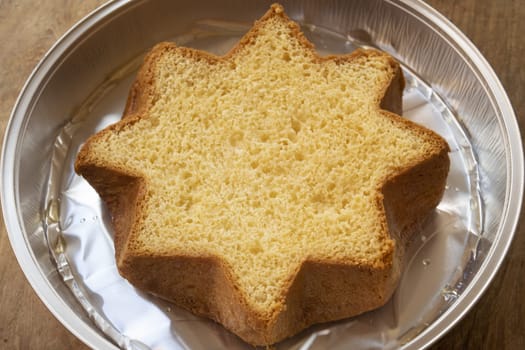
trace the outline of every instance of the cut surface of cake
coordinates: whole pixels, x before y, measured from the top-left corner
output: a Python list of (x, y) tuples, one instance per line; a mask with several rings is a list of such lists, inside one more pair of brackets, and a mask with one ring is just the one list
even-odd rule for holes
[(272, 344), (295, 334), (309, 325), (354, 316), (383, 305), (391, 296), (399, 280), (406, 243), (439, 202), (444, 191), (449, 165), (447, 144), (440, 136), (399, 116), (404, 82), (398, 62), (383, 52), (361, 49), (346, 55), (320, 57), (295, 22), (289, 19), (280, 5), (273, 5), (229, 53), (220, 57), (171, 43), (157, 44), (146, 57), (131, 90), (122, 120), (89, 138), (80, 151), (74, 167), (100, 194), (112, 216), (117, 264), (120, 273), (135, 286), (220, 323), (246, 341), (255, 345)]

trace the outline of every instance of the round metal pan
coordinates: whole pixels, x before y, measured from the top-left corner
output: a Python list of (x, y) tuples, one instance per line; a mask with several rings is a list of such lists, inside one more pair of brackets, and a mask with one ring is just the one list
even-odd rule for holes
[[(97, 9), (72, 28), (52, 47), (28, 79), (14, 108), (6, 131), (1, 163), (3, 212), (10, 240), (20, 265), (34, 289), (49, 309), (67, 328), (88, 345), (96, 349), (131, 348), (152, 348), (164, 344), (124, 328), (106, 307), (108, 303), (83, 280), (82, 269), (88, 260), (77, 259), (80, 250), (73, 239), (83, 239), (68, 233), (65, 213), (72, 207), (61, 194), (75, 186), (71, 168), (77, 146), (92, 132), (115, 119), (122, 107), (127, 89), (143, 53), (159, 41), (171, 40), (220, 53), (247, 29), (271, 5), (269, 1), (246, 2), (241, 0), (176, 2), (167, 0), (149, 1), (113, 1)], [(513, 109), (496, 75), (481, 54), (463, 34), (442, 16), (423, 2), (406, 0), (302, 1), (282, 1), (290, 17), (301, 23), (320, 51), (347, 52), (357, 46), (374, 47), (387, 51), (401, 62), (409, 81), (408, 104), (414, 91), (437, 112), (440, 123), (422, 120), (446, 133), (458, 158), (458, 171), (450, 174), (449, 187), (432, 227), (427, 227), (420, 244), (413, 248), (414, 262), (408, 270), (391, 308), (398, 308), (408, 287), (430, 282), (431, 287), (421, 296), (420, 305), (431, 302), (434, 309), (425, 311), (405, 308), (405, 318), (396, 318), (396, 329), (410, 320), (393, 342), (377, 344), (377, 336), (371, 334), (367, 348), (401, 347), (411, 349), (428, 346), (446, 332), (473, 307), (494, 276), (512, 241), (521, 206), (524, 180), (522, 143)], [(175, 326), (181, 319), (191, 317), (142, 296), (145, 302), (168, 314), (169, 332), (160, 337), (172, 337), (181, 348), (206, 348), (212, 345), (242, 349), (245, 345), (229, 338), (221, 328), (201, 321), (193, 334)], [(277, 347), (311, 349), (328, 344), (334, 349), (365, 344), (351, 340), (366, 322), (358, 319), (314, 328)], [(449, 261), (453, 268), (443, 281), (433, 279), (428, 256), (434, 261)], [(364, 316), (367, 322), (373, 320), (379, 333), (392, 325), (379, 321), (387, 311)], [(96, 204), (99, 212), (91, 218), (98, 221), (96, 228), (105, 229), (104, 210)], [(460, 219), (443, 222), (445, 217), (457, 215)]]

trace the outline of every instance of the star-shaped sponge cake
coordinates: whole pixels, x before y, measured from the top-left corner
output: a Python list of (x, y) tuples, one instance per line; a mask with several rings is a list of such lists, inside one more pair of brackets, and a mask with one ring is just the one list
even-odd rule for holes
[(399, 66), (388, 54), (362, 49), (348, 55), (320, 57), (279, 5), (274, 5), (227, 55), (221, 57), (169, 43), (158, 44), (147, 56), (130, 93), (123, 119), (90, 138), (80, 151), (75, 165), (76, 171), (87, 179), (106, 203), (113, 219), (117, 265), (121, 274), (134, 285), (198, 314), (213, 318), (251, 344), (271, 344), (292, 335), (311, 324), (350, 317), (385, 304), (398, 283), (404, 246), (410, 235), (438, 203), (442, 195), (449, 165), (447, 144), (438, 135), (391, 112), (400, 112), (403, 80)]

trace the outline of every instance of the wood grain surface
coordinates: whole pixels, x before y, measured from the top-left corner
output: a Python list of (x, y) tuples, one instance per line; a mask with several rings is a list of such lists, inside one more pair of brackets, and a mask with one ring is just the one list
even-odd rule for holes
[[(12, 108), (22, 86), (34, 67), (53, 43), (77, 21), (104, 2), (100, 0), (72, 0), (30, 1), (0, 0), (0, 124), (2, 137)], [(447, 17), (471, 39), (489, 61), (501, 80), (515, 108), (522, 133), (525, 120), (525, 36), (525, 0), (505, 0), (501, 1), (483, 0), (428, 0), (427, 2)], [(521, 215), (516, 237), (505, 261), (490, 287), (472, 311), (455, 327), (430, 349), (525, 349), (525, 265), (525, 229)], [(6, 234), (2, 218), (0, 237), (0, 349), (88, 349), (56, 320), (34, 293), (18, 265)]]

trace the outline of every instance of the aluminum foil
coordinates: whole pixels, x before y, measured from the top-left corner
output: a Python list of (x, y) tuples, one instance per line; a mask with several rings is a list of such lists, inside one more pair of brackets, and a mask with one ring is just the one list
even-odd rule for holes
[[(214, 322), (197, 317), (166, 302), (138, 291), (118, 274), (115, 262), (110, 219), (96, 192), (73, 171), (73, 164), (79, 148), (88, 136), (120, 119), (129, 89), (143, 56), (139, 55), (113, 74), (95, 90), (73, 117), (59, 130), (50, 157), (51, 164), (45, 198), (44, 235), (61, 277), (90, 319), (113, 342), (123, 349), (253, 349)], [(444, 197), (430, 219), (408, 248), (406, 265), (399, 287), (390, 301), (382, 308), (347, 320), (314, 326), (277, 345), (275, 349), (392, 349), (401, 347), (420, 334), (458, 300), (479, 267), (490, 244), (483, 236), (484, 229), (479, 170), (470, 140), (454, 112), (431, 86), (427, 85), (407, 64), (403, 68), (407, 83), (404, 93), (404, 116), (437, 132), (445, 138), (451, 147), (451, 168)], [(173, 38), (177, 44), (206, 50), (218, 54), (226, 52), (248, 29), (248, 25), (225, 21), (202, 20), (193, 24), (185, 33)], [(303, 22), (303, 30), (321, 54), (350, 52), (358, 46), (375, 46), (395, 54), (391, 47), (363, 40), (363, 35), (344, 35)]]

